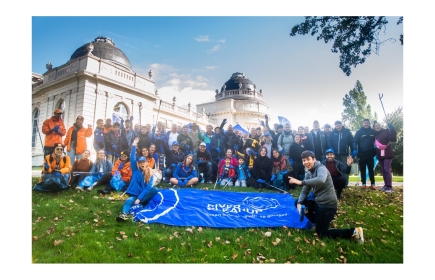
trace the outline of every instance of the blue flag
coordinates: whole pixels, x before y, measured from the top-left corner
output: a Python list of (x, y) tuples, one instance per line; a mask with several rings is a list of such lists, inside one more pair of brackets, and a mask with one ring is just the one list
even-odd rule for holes
[(279, 123), (282, 125), (284, 125), (288, 123), (289, 124), (291, 124), (289, 120), (288, 121), (285, 117), (281, 116), (278, 116)]
[(307, 218), (300, 222), (300, 216), (294, 204), (295, 200), (291, 194), (269, 193), (231, 192), (190, 189), (161, 189), (147, 206), (143, 207), (139, 204), (132, 207), (130, 213), (134, 214), (134, 220), (146, 223), (160, 223), (175, 226), (201, 226), (217, 228), (274, 227), (278, 227), (285, 226), (293, 228), (310, 229), (312, 225)]

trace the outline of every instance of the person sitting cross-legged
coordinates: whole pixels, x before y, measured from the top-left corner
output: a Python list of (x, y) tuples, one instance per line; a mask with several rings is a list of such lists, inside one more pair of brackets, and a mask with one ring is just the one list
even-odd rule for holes
[(331, 175), (336, 193), (338, 199), (342, 198), (341, 197), (342, 190), (347, 187), (347, 179), (346, 175), (350, 174), (351, 169), (351, 165), (353, 162), (353, 158), (350, 156), (347, 157), (347, 165), (343, 164), (342, 162), (335, 159), (335, 154), (334, 150), (330, 148), (325, 151), (326, 159), (322, 161), (322, 164), (325, 165)]
[(183, 162), (178, 164), (174, 172), (173, 173), (173, 178), (170, 179), (170, 183), (174, 185), (177, 185), (181, 187), (185, 187), (193, 185), (197, 183), (198, 181), (196, 169), (193, 165), (193, 156), (192, 154), (188, 154), (185, 158)]

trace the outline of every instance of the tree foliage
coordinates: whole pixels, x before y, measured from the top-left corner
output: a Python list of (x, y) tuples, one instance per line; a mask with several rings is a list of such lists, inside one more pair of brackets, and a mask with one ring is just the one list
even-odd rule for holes
[(392, 163), (391, 168), (393, 173), (397, 175), (403, 175), (403, 109), (404, 108), (400, 107), (391, 113), (387, 113), (388, 122), (384, 117), (383, 121), (379, 121), (383, 127), (387, 127), (388, 123), (394, 126), (397, 133), (397, 138), (396, 142), (390, 142), (395, 156)]
[(371, 106), (366, 102), (367, 98), (363, 90), (363, 86), (358, 79), (355, 86), (343, 99), (343, 105), (345, 108), (342, 113), (342, 121), (345, 126), (349, 129), (354, 132), (358, 130), (362, 125), (364, 119), (377, 120), (377, 116), (376, 112), (373, 117), (371, 111)]
[[(334, 16), (326, 16), (324, 17), (306, 17), (304, 22), (294, 26), (291, 31), (290, 36), (305, 35), (309, 33), (313, 36), (318, 33), (317, 40), (322, 40), (326, 43), (333, 41), (332, 52), (336, 53), (340, 52), (340, 68), (348, 77), (351, 73), (351, 67), (355, 67), (359, 64), (363, 64), (368, 56), (373, 52), (378, 55), (380, 45), (384, 42), (379, 39), (379, 35), (382, 30), (385, 32), (388, 22), (385, 16), (376, 17), (372, 16), (340, 17)], [(397, 24), (403, 24), (403, 17), (400, 18)], [(401, 44), (403, 44), (403, 34), (400, 37)], [(396, 41), (391, 38), (386, 39)]]

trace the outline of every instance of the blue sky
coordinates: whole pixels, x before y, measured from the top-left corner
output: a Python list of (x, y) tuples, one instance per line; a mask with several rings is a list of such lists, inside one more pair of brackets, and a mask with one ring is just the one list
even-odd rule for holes
[[(290, 37), (291, 28), (305, 19), (299, 16), (224, 17), (220, 16), (200, 17), (151, 17), (32, 17), (32, 71), (41, 74), (46, 71), (45, 64), (49, 61), (56, 67), (66, 63), (74, 51), (82, 45), (92, 41), (98, 36), (106, 36), (112, 38), (115, 43), (129, 58), (134, 72), (145, 76), (151, 68), (155, 74), (156, 88), (164, 100), (169, 101), (176, 95), (178, 105), (187, 107), (187, 103), (197, 104), (214, 100), (214, 91), (219, 88), (236, 72), (242, 72), (263, 91), (265, 101), (269, 106), (269, 113), (273, 122), (277, 122), (277, 115), (284, 116), (292, 123), (293, 128), (302, 125), (312, 126), (312, 122), (317, 118), (321, 125), (340, 119), (343, 110), (342, 99), (354, 86), (358, 79), (362, 84), (369, 103), (380, 119), (384, 116), (378, 96), (379, 92), (384, 94), (383, 102), (387, 113), (403, 105), (403, 48), (398, 40), (385, 42), (380, 49), (379, 55), (373, 54), (363, 64), (353, 68), (351, 76), (346, 76), (339, 67), (339, 55), (330, 51), (331, 46), (309, 35)], [(398, 17), (389, 17), (385, 34), (381, 34), (381, 39), (393, 38), (398, 39), (403, 30), (403, 25), (396, 25)]]

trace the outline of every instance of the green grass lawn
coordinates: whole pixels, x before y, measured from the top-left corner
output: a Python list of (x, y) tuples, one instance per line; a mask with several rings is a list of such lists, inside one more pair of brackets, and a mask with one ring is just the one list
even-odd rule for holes
[[(336, 219), (331, 223), (332, 227), (345, 228), (352, 226), (360, 226), (364, 227), (365, 244), (359, 244), (351, 239), (340, 239), (320, 238), (312, 231), (282, 227), (274, 228), (252, 228), (224, 229), (193, 227), (177, 227), (160, 224), (147, 224), (128, 221), (121, 224), (115, 220), (123, 204), (123, 200), (117, 200), (118, 194), (112, 195), (116, 200), (109, 200), (107, 196), (98, 196), (95, 190), (90, 193), (79, 193), (74, 190), (67, 190), (57, 193), (32, 192), (32, 262), (37, 263), (218, 263), (398, 263), (403, 263), (403, 188), (397, 188), (390, 194), (350, 187), (343, 191)], [(243, 189), (228, 186), (225, 191), (239, 191)], [(208, 189), (211, 185), (199, 184), (197, 189)], [(298, 197), (300, 188), (291, 192), (294, 198)], [(250, 188), (242, 190), (253, 192), (260, 191)], [(32, 178), (32, 187), (37, 182), (37, 178)], [(271, 232), (271, 236), (267, 237), (264, 232)], [(102, 189), (102, 185), (95, 188)], [(276, 190), (262, 190), (271, 192)], [(192, 229), (191, 233), (185, 229)]]
[[(349, 176), (349, 182), (360, 182), (360, 176)], [(392, 181), (395, 182), (403, 182), (403, 176), (393, 176)], [(375, 176), (375, 182), (382, 182), (384, 181), (382, 176)]]

